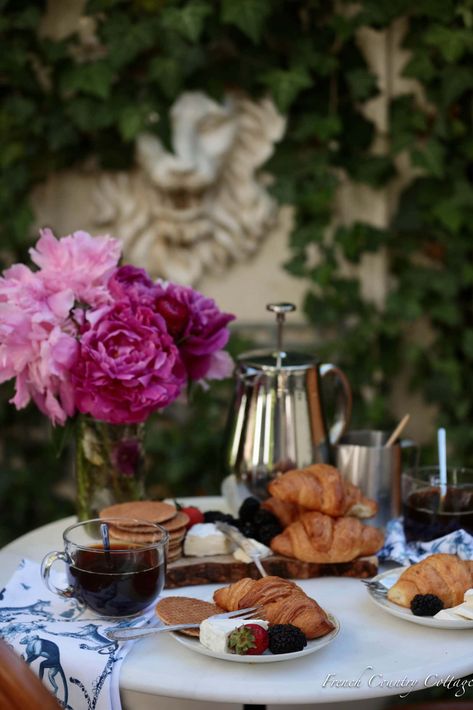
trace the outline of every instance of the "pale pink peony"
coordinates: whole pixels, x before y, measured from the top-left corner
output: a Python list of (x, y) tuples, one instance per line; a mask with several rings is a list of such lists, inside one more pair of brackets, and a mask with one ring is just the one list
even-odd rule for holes
[(12, 401), (18, 409), (25, 407), (32, 397), (40, 409), (55, 423), (63, 424), (74, 411), (73, 396), (69, 373), (75, 362), (78, 348), (75, 338), (61, 330), (58, 324), (68, 313), (72, 303), (72, 295), (65, 292), (56, 298), (49, 295), (40, 277), (21, 265), (14, 265), (0, 279), (0, 383), (16, 376), (16, 391)]
[(30, 249), (30, 255), (33, 262), (40, 267), (40, 275), (47, 289), (53, 293), (69, 290), (73, 292), (75, 299), (91, 306), (96, 306), (110, 301), (110, 295), (107, 287), (107, 283), (121, 256), (121, 247), (118, 241), (107, 236), (93, 237), (86, 232), (78, 231), (57, 240), (52, 231), (47, 228), (40, 231), (41, 236), (34, 248)]
[(164, 320), (149, 308), (130, 301), (123, 301), (113, 305), (80, 336), (80, 356), (73, 375), (78, 410), (106, 422), (117, 424), (126, 424), (144, 422), (151, 413), (168, 405), (178, 396), (185, 381), (185, 373), (176, 346), (167, 332)]
[(227, 325), (236, 316), (219, 310), (214, 300), (189, 287), (172, 284), (157, 283), (155, 287), (155, 295), (154, 308), (165, 320), (169, 331), (176, 341), (189, 378), (195, 380), (227, 377), (231, 372), (233, 364), (229, 355), (220, 353), (227, 343), (230, 335)]

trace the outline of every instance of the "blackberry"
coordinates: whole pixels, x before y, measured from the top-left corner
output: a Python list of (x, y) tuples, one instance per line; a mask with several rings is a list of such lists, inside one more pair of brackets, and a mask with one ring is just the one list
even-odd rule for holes
[(444, 603), (438, 596), (431, 594), (416, 594), (412, 600), (410, 607), (413, 614), (417, 616), (433, 616), (444, 608)]
[(279, 525), (279, 522), (275, 515), (269, 511), (264, 509), (260, 509), (255, 515), (253, 521), (255, 526), (259, 527), (271, 524), (275, 524)]
[(271, 540), (282, 532), (282, 528), (279, 523), (272, 523), (270, 524), (261, 526), (261, 527), (256, 529), (255, 536), (258, 541), (268, 546), (270, 545)]
[(252, 522), (256, 514), (260, 508), (260, 501), (254, 497), (247, 497), (243, 502), (240, 507), (238, 514), (239, 518), (243, 522)]
[(225, 522), (232, 525), (235, 525), (236, 521), (234, 517), (228, 514), (225, 514), (220, 511), (208, 511), (204, 513), (204, 519), (206, 523), (213, 523), (219, 521)]
[(242, 534), (249, 538), (256, 538), (257, 531), (254, 525), (250, 522), (244, 522), (240, 524), (239, 528)]
[(276, 624), (269, 626), (268, 634), (269, 636), (269, 650), (274, 654), (279, 654), (295, 652), (303, 650), (307, 644), (307, 640), (303, 632), (297, 627), (291, 624)]

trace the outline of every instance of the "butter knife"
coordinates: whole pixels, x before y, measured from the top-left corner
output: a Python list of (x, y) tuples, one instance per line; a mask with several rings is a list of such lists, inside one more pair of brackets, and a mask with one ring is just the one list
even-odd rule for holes
[(225, 536), (231, 540), (247, 554), (252, 560), (256, 566), (262, 577), (268, 576), (261, 562), (261, 554), (252, 541), (246, 537), (235, 527), (227, 523), (220, 521), (216, 521), (215, 524), (218, 530), (220, 530)]

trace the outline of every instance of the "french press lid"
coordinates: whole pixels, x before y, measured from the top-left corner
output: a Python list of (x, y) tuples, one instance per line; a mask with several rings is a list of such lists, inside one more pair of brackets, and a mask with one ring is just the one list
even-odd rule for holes
[(302, 370), (312, 368), (315, 362), (314, 357), (304, 353), (290, 352), (285, 351), (283, 347), (283, 331), (286, 314), (296, 311), (296, 306), (291, 303), (282, 302), (267, 304), (266, 309), (276, 314), (276, 321), (277, 329), (275, 350), (257, 350), (251, 351), (241, 354), (238, 358), (239, 364), (244, 368), (270, 371), (291, 370)]

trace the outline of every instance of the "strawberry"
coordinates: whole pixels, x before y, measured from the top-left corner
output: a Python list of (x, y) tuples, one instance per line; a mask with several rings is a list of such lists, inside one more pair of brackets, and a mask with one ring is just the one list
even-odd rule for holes
[(264, 653), (268, 647), (268, 634), (267, 630), (257, 624), (253, 624), (249, 623), (235, 629), (229, 636), (228, 645), (234, 652), (240, 655), (260, 655)]
[(189, 506), (185, 507), (181, 507), (180, 511), (184, 513), (189, 517), (189, 521), (186, 526), (187, 529), (191, 528), (195, 524), (204, 522), (204, 515), (200, 509), (195, 506)]

